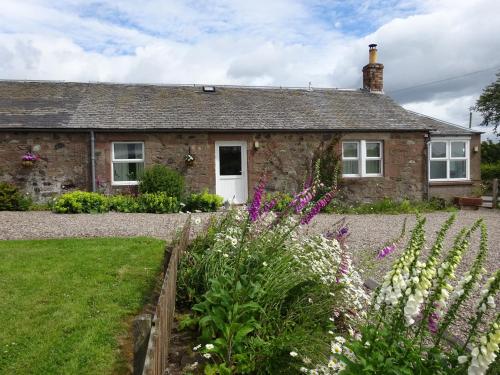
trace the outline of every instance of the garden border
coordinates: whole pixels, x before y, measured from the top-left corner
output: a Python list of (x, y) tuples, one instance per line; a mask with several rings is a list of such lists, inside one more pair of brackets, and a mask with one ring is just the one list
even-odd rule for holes
[(191, 224), (191, 218), (189, 215), (180, 234), (175, 241), (166, 246), (166, 252), (164, 262), (164, 275), (161, 289), (155, 309), (154, 317), (148, 314), (141, 315), (134, 320), (134, 374), (141, 375), (163, 375), (168, 365), (168, 356), (170, 344), (170, 339), (174, 316), (178, 265), (181, 253), (184, 251), (189, 243)]

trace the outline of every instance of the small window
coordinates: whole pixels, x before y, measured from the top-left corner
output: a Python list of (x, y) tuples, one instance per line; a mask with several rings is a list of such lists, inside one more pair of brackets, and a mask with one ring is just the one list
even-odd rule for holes
[(140, 177), (144, 171), (144, 144), (141, 142), (114, 142), (112, 145), (112, 185), (136, 185)]
[(343, 142), (343, 174), (346, 176), (359, 176), (359, 142)]
[(468, 150), (469, 140), (441, 140), (439, 141), (431, 141), (430, 146), (429, 171), (429, 180), (464, 180), (468, 179), (468, 172), (469, 154)]
[(342, 155), (343, 177), (371, 177), (382, 176), (383, 160), (382, 141), (368, 141), (362, 140), (360, 141), (351, 141), (343, 142), (342, 147)]

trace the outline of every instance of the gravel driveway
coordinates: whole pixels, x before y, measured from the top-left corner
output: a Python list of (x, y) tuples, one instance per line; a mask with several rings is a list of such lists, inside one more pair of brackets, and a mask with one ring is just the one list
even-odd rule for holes
[[(118, 237), (133, 236), (149, 236), (164, 239), (170, 239), (186, 220), (186, 214), (132, 214), (116, 213), (64, 215), (44, 211), (36, 212), (12, 212), (0, 211), (0, 240), (11, 239), (24, 239), (114, 236)], [(366, 275), (378, 279), (390, 265), (392, 257), (379, 261), (374, 258), (385, 243), (398, 236), (406, 217), (408, 232), (415, 222), (415, 215), (374, 215), (318, 215), (307, 230), (313, 232), (324, 232), (332, 228), (333, 224), (345, 216), (351, 233), (348, 243), (356, 263), (366, 271)], [(457, 233), (464, 226), (470, 226), (480, 217), (484, 218), (488, 228), (490, 250), (487, 267), (490, 272), (496, 270), (500, 264), (500, 210), (483, 209), (478, 211), (458, 211), (457, 221), (450, 232), (447, 243), (451, 243), (453, 234)], [(427, 214), (427, 235), (431, 241), (434, 237), (435, 233), (450, 214), (445, 212)], [(211, 214), (193, 214), (193, 219), (200, 218), (203, 223), (193, 226), (195, 231), (201, 228)], [(463, 262), (469, 265), (476, 250), (475, 246), (466, 256)]]

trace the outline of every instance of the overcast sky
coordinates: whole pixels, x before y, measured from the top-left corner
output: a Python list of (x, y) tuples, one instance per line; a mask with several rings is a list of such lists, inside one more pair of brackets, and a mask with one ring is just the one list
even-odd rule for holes
[[(407, 108), (461, 125), (468, 125), (469, 110), (485, 86), (495, 80), (495, 72), (500, 71), (500, 0), (410, 0), (392, 1), (362, 0), (358, 1), (310, 0), (106, 0), (100, 1), (78, 0), (0, 0), (0, 79), (25, 79), (162, 83), (195, 83), (287, 86), (302, 86), (352, 88), (362, 87), (361, 69), (368, 61), (368, 43), (378, 43), (379, 59), (384, 65), (385, 91)], [(473, 114), (474, 125), (481, 121), (479, 114)]]

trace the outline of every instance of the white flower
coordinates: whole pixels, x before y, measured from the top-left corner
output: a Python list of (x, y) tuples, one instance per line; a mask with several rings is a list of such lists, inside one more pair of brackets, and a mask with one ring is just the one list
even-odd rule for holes
[(194, 347), (193, 346), (193, 351), (196, 351), (200, 349), (202, 345), (200, 344), (198, 345)]
[(292, 351), (289, 353), (291, 357), (297, 357), (298, 355), (298, 353), (294, 351)]
[(266, 266), (267, 268), (268, 264), (267, 262), (263, 262), (262, 264), (265, 268)]
[(332, 342), (331, 345), (331, 349), (332, 353), (339, 354), (342, 352), (342, 348), (338, 343), (334, 342)]
[(339, 336), (336, 336), (335, 339), (336, 341), (342, 344), (346, 342), (346, 341), (343, 337)]
[(195, 218), (194, 220), (194, 224), (199, 225), (201, 223), (201, 219), (199, 218)]
[(208, 359), (212, 358), (211, 357), (211, 354), (209, 353), (204, 353), (203, 356), (204, 357)]
[(236, 246), (238, 242), (239, 241), (235, 238), (232, 238), (231, 240), (231, 244), (234, 246)]
[(458, 361), (461, 365), (462, 364), (468, 361), (468, 357), (466, 356), (460, 356), (458, 357)]
[(229, 256), (226, 252), (225, 254), (224, 252), (223, 257), (228, 258)]
[(207, 350), (212, 350), (214, 349), (214, 345), (212, 344), (206, 344), (205, 347)]

